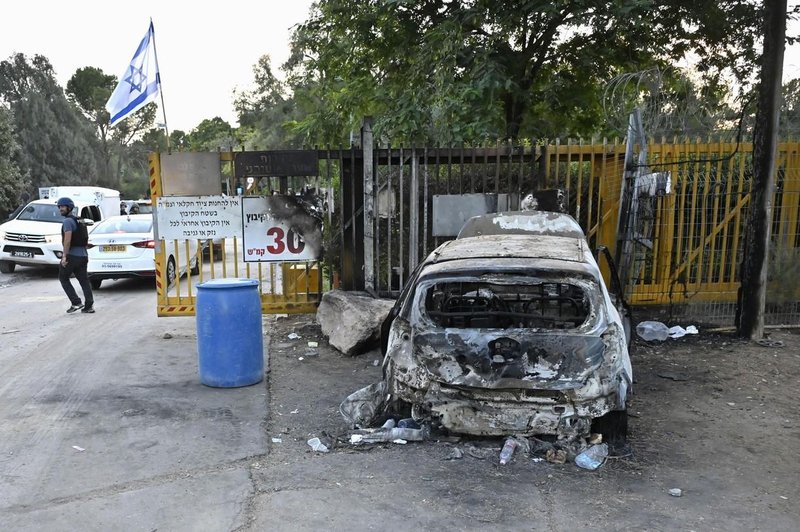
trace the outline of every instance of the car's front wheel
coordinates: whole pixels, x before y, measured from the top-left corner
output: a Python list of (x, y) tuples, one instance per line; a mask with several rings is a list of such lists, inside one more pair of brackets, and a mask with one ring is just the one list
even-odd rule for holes
[(4, 261), (0, 261), (0, 272), (4, 273), (5, 274), (13, 273), (15, 269), (16, 264), (14, 262), (8, 261), (2, 260)]

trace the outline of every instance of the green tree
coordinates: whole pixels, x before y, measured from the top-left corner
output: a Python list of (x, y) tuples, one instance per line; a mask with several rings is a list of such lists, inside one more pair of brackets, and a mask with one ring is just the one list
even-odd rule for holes
[(188, 148), (192, 151), (209, 151), (226, 150), (237, 147), (240, 143), (235, 134), (235, 129), (226, 121), (219, 117), (215, 117), (211, 119), (205, 119), (185, 137), (188, 142)]
[(338, 141), (347, 130), (357, 129), (362, 115), (376, 116), (375, 130), (385, 140), (468, 141), (496, 135), (511, 137), (590, 133), (597, 130), (602, 121), (602, 87), (607, 81), (624, 72), (664, 65), (691, 52), (701, 57), (697, 68), (708, 81), (731, 73), (743, 82), (748, 81), (747, 64), (752, 64), (759, 6), (740, 0), (673, 0), (665, 3), (646, 0), (601, 1), (597, 0), (421, 0), (369, 1), (321, 0), (293, 34), (293, 56), (287, 64), (295, 99), (308, 113), (296, 126), (307, 139)]
[(35, 186), (93, 184), (108, 184), (100, 172), (100, 148), (92, 126), (72, 103), (67, 100), (62, 89), (55, 80), (52, 67), (45, 57), (37, 55), (30, 60), (22, 54), (17, 54), (0, 63), (0, 98), (9, 104), (14, 122), (14, 130), (19, 146), (17, 162), (21, 171), (28, 174)]
[(9, 110), (0, 105), (0, 220), (5, 220), (6, 216), (17, 206), (21, 194), (25, 192), (29, 185), (15, 162), (18, 155), (19, 146), (16, 141), (13, 130), (13, 121)]
[(285, 84), (273, 74), (270, 57), (264, 54), (253, 68), (255, 86), (253, 90), (236, 92), (234, 104), (240, 125), (237, 136), (241, 139), (247, 148), (253, 149), (299, 148), (303, 141), (293, 128), (299, 118), (299, 109)]
[(84, 67), (77, 70), (67, 83), (67, 93), (71, 100), (78, 105), (85, 115), (95, 126), (101, 143), (104, 162), (104, 172), (115, 187), (121, 184), (129, 157), (125, 150), (134, 139), (153, 124), (157, 111), (157, 105), (153, 102), (132, 114), (113, 128), (109, 127), (109, 114), (104, 107), (117, 84), (117, 77), (105, 74), (101, 69), (94, 67)]

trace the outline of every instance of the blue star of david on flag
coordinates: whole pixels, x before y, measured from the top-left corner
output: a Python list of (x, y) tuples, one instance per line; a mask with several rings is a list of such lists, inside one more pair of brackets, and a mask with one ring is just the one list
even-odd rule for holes
[(154, 28), (151, 20), (148, 31), (140, 43), (124, 73), (120, 77), (120, 81), (105, 106), (110, 115), (109, 123), (112, 127), (129, 115), (140, 109), (148, 103), (156, 99), (160, 89), (160, 76), (155, 49)]

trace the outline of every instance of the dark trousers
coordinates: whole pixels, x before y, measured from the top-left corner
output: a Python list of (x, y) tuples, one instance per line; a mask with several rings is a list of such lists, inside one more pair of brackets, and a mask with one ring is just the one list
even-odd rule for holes
[(84, 303), (86, 308), (91, 308), (93, 305), (93, 294), (87, 273), (88, 257), (67, 256), (67, 260), (66, 265), (60, 265), (59, 270), (59, 279), (63, 289), (73, 305), (80, 305), (81, 301), (76, 292), (70, 280), (71, 275), (74, 274), (82, 289), (84, 297)]

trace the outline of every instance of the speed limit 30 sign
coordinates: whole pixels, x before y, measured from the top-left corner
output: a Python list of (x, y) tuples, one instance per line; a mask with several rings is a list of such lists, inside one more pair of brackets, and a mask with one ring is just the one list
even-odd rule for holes
[(317, 260), (321, 251), (321, 227), (319, 221), (303, 209), (294, 198), (285, 196), (244, 196), (242, 200), (243, 238), (243, 253), (245, 262), (280, 262)]

